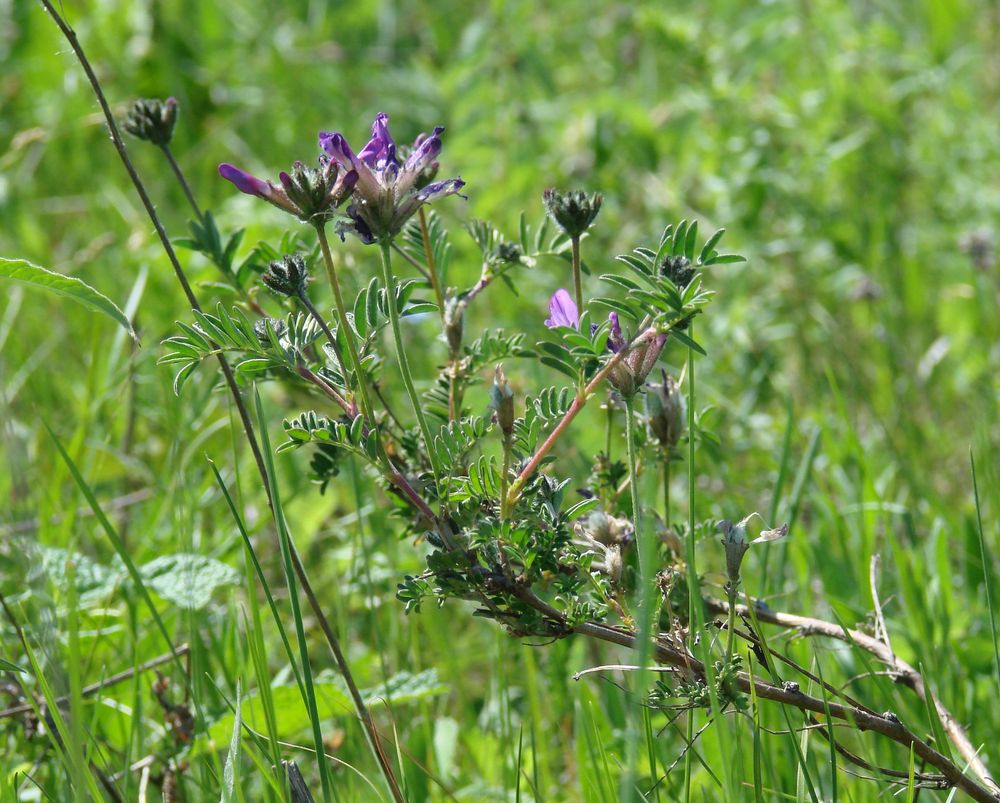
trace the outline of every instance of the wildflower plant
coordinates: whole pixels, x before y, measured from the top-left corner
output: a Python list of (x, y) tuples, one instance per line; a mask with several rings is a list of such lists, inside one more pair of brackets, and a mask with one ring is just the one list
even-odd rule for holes
[[(744, 595), (748, 549), (787, 536), (788, 526), (770, 522), (756, 539), (747, 535), (753, 514), (734, 524), (696, 521), (694, 462), (698, 440), (710, 438), (696, 409), (695, 356), (706, 352), (694, 333), (714, 302), (711, 268), (744, 260), (720, 249), (724, 229), (704, 237), (696, 221), (683, 220), (650, 230), (648, 240), (616, 258), (588, 251), (589, 273), (582, 258), (586, 233), (601, 225), (601, 193), (545, 190), (536, 227), (523, 216), (516, 239), (484, 220), (464, 226), (481, 257), (476, 283), (464, 288), (449, 286), (454, 208), (427, 206), (466, 190), (473, 210), (476, 190), (457, 177), (440, 179), (444, 129), (438, 125), (401, 149), (389, 131), (387, 114), (376, 115), (368, 142), (356, 153), (340, 131), (318, 133), (319, 151), (270, 181), (223, 161), (217, 172), (239, 191), (266, 201), (304, 224), (278, 242), (259, 244), (239, 261), (243, 230), (223, 236), (210, 212), (201, 209), (170, 151), (178, 109), (174, 100), (135, 103), (123, 125), (129, 133), (162, 149), (196, 216), (183, 246), (205, 254), (220, 271), (227, 294), (209, 310), (201, 309), (151, 203), (146, 206), (194, 309), (165, 344), (161, 362), (174, 367), (177, 394), (210, 358), (218, 365), (241, 419), (273, 517), (297, 632), (298, 656), (281, 632), (310, 720), (322, 797), (336, 797), (311, 679), (309, 648), (299, 604), (300, 587), (326, 640), (392, 799), (404, 800), (396, 771), (286, 526), (273, 461), (306, 461), (319, 492), (344, 481), (346, 463), (365, 467), (398, 513), (402, 534), (424, 546), (422, 571), (398, 578), (396, 597), (406, 614), (444, 605), (490, 620), (517, 639), (587, 638), (636, 652), (624, 737), (620, 797), (631, 801), (658, 784), (640, 759), (645, 708), (709, 712), (709, 725), (728, 733), (724, 712), (736, 712), (742, 725), (762, 700), (798, 708), (809, 717), (846, 720), (904, 746), (932, 769), (920, 777), (991, 800), (992, 784), (961, 726), (955, 723), (915, 670), (886, 655), (883, 643), (834, 625), (828, 634), (861, 646), (902, 672), (940, 715), (948, 737), (972, 769), (970, 775), (889, 713), (878, 714), (800, 666), (796, 669), (825, 693), (814, 697), (777, 674), (782, 655), (766, 642), (762, 622), (782, 626), (782, 617)], [(529, 269), (549, 290), (547, 301), (522, 297), (536, 323), (525, 331), (469, 331), (466, 313), (497, 285)], [(402, 321), (419, 315), (432, 318), (440, 329), (440, 370), (415, 378), (409, 356), (428, 345), (403, 338)], [(282, 439), (272, 450), (256, 385), (280, 382), (309, 402), (286, 412)], [(581, 461), (572, 446), (582, 410), (604, 406), (608, 448)], [(688, 469), (688, 520), (683, 526), (672, 521), (671, 464), (682, 460)], [(713, 595), (711, 575), (698, 566), (699, 541), (715, 546), (714, 563), (725, 566), (724, 600)], [(342, 280), (343, 250), (358, 247), (359, 290), (350, 298)], [(542, 274), (552, 262), (571, 265), (573, 293), (558, 272)], [(489, 394), (489, 407), (478, 408), (467, 400), (476, 385)], [(624, 435), (624, 461), (611, 456), (612, 432)], [(646, 495), (652, 476), (663, 491), (663, 506)], [(528, 389), (524, 376), (543, 374), (551, 380)], [(185, 709), (184, 732), (198, 727), (198, 718)], [(227, 501), (244, 528), (221, 476), (216, 475)], [(161, 706), (176, 707), (160, 683)], [(315, 147), (316, 137), (303, 131), (303, 147)], [(298, 771), (271, 782), (281, 790)], [(108, 117), (116, 147), (121, 144), (115, 121)], [(392, 350), (383, 345), (384, 330), (391, 332)], [(404, 393), (391, 392), (397, 376)]]
[[(621, 797), (631, 799), (639, 781), (640, 699), (657, 710), (750, 711), (752, 697), (802, 701), (798, 688), (771, 686), (755, 677), (737, 646), (739, 636), (773, 673), (756, 615), (740, 610), (741, 565), (750, 546), (784, 537), (787, 524), (747, 537), (751, 515), (736, 524), (721, 522), (725, 601), (712, 599), (696, 563), (696, 541), (709, 539), (717, 524), (689, 519), (685, 526), (672, 523), (671, 464), (687, 461), (691, 494), (696, 439), (710, 439), (695, 411), (694, 355), (706, 353), (693, 327), (713, 301), (709, 269), (744, 259), (719, 250), (723, 229), (702, 238), (696, 220), (667, 224), (656, 239), (614, 259), (590, 254), (590, 265), (613, 266), (584, 286), (581, 240), (600, 220), (601, 194), (547, 190), (542, 198), (546, 217), (534, 230), (522, 219), (519, 239), (510, 241), (492, 223), (476, 220), (464, 226), (482, 255), (481, 278), (466, 290), (448, 286), (452, 244), (445, 213), (427, 211), (426, 204), (464, 190), (461, 178), (437, 180), (443, 128), (420, 135), (404, 155), (389, 132), (387, 115), (378, 114), (365, 147), (355, 153), (342, 133), (321, 132), (317, 167), (296, 166), (275, 185), (223, 163), (219, 173), (242, 191), (259, 197), (313, 226), (336, 311), (331, 321), (311, 298), (308, 258), (300, 253), (282, 253), (259, 274), (264, 286), (294, 305), (280, 318), (252, 319), (240, 306), (200, 314), (169, 341), (164, 362), (179, 364), (178, 389), (198, 363), (219, 347), (233, 356), (241, 379), (306, 383), (317, 404), (285, 418), (281, 455), (311, 450), (311, 473), (322, 491), (339, 480), (345, 460), (366, 464), (398, 508), (405, 534), (429, 545), (423, 571), (399, 578), (396, 598), (407, 613), (418, 614), (425, 606), (467, 603), (517, 638), (560, 639), (580, 635), (630, 647), (637, 652), (636, 704), (627, 724)], [(572, 294), (553, 273), (547, 303), (535, 305), (536, 329), (522, 332), (486, 331), (470, 342), (466, 314), (493, 284), (552, 256), (567, 257), (573, 272)], [(597, 453), (584, 477), (565, 466), (580, 411), (604, 404), (609, 432), (617, 423), (625, 433), (625, 462)], [(399, 321), (417, 313), (433, 313), (440, 325), (444, 365), (417, 388)], [(353, 301), (345, 297), (327, 227), (331, 222), (346, 249), (348, 235), (379, 251), (378, 267)], [(377, 387), (385, 364), (395, 361), (410, 409), (394, 409)], [(552, 373), (555, 384), (525, 393), (518, 362), (533, 359)], [(661, 475), (663, 510), (642, 493), (648, 473)], [(713, 646), (711, 611), (725, 612), (725, 648)], [(488, 388), (489, 408), (475, 410), (465, 400), (475, 384)], [(387, 325), (396, 351), (387, 354), (377, 335)], [(393, 266), (396, 255), (415, 276), (401, 279)]]

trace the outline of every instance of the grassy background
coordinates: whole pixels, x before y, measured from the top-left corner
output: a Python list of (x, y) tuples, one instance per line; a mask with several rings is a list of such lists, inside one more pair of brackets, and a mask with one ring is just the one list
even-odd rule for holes
[[(781, 609), (862, 623), (870, 611), (869, 559), (882, 554), (881, 594), (897, 652), (919, 666), (996, 766), (1000, 711), (985, 582), (997, 569), (981, 560), (968, 455), (976, 454), (987, 550), (998, 553), (998, 270), (959, 249), (962, 237), (999, 219), (1000, 11), (989, 0), (923, 0), (919, 2), (675, 3), (384, 2), (356, 4), (98, 0), (64, 6), (118, 111), (135, 97), (176, 95), (182, 107), (174, 148), (200, 199), (227, 229), (247, 227), (243, 251), (262, 239), (276, 243), (289, 221), (217, 179), (215, 165), (229, 160), (267, 176), (313, 154), (318, 129), (339, 129), (359, 142), (376, 110), (388, 111), (400, 141), (441, 122), (446, 126), (443, 172), (466, 179), (470, 201), (441, 204), (446, 221), (489, 218), (513, 237), (521, 210), (540, 218), (542, 189), (551, 185), (602, 190), (607, 203), (584, 255), (600, 273), (612, 255), (655, 240), (664, 224), (684, 216), (727, 228), (727, 246), (751, 258), (709, 277), (719, 296), (699, 334), (710, 355), (699, 363), (699, 387), (722, 445), (698, 458), (699, 517), (739, 517), (753, 510), (795, 521), (791, 539), (750, 563), (746, 585)], [(233, 483), (285, 616), (279, 558), (228, 407), (207, 367), (175, 398), (159, 342), (188, 317), (183, 298), (114, 154), (81, 72), (50, 20), (31, 2), (0, 3), (0, 253), (80, 276), (124, 305), (133, 300), (144, 345), (135, 353), (112, 326), (57, 300), (0, 284), (0, 401), (2, 522), (39, 521), (36, 528), (0, 531), (0, 590), (17, 601), (57, 694), (161, 654), (165, 646), (136, 590), (101, 586), (99, 568), (115, 566), (113, 549), (92, 518), (72, 514), (85, 502), (41, 423), (50, 424), (102, 501), (144, 489), (150, 497), (113, 518), (136, 564), (184, 551), (210, 556), (238, 570), (236, 584), (246, 586), (243, 547), (205, 456)], [(538, 648), (514, 642), (456, 605), (406, 618), (391, 595), (398, 576), (419, 566), (417, 551), (396, 539), (384, 505), (348, 473), (320, 498), (299, 455), (276, 458), (292, 531), (342, 633), (362, 685), (370, 689), (401, 672), (438, 671), (378, 719), (410, 752), (401, 760), (412, 799), (494, 799), (613, 800), (624, 718), (624, 695), (610, 683), (571, 681), (572, 672), (614, 657), (570, 641)], [(257, 686), (246, 632), (261, 634), (275, 684), (291, 683), (271, 621), (255, 629), (246, 589), (222, 584), (209, 605), (192, 611), (156, 597), (172, 639), (191, 644), (192, 689), (200, 732), (226, 713), (226, 700)], [(113, 773), (151, 752), (170, 755), (146, 677), (114, 688), (81, 710), (93, 760)], [(556, 262), (520, 276), (518, 297), (503, 287), (471, 314), (468, 332), (489, 325), (538, 335), (546, 296), (571, 279)], [(27, 770), (58, 799), (64, 770), (10, 718), (0, 725), (6, 800), (13, 770)], [(155, 150), (133, 142), (130, 148), (173, 235), (184, 234), (188, 209)], [(825, 798), (875, 800), (881, 786), (830, 770), (828, 748), (818, 739), (806, 745), (810, 775)], [(220, 725), (217, 752), (201, 741), (185, 781), (190, 800), (217, 797), (229, 732)], [(788, 737), (764, 735), (764, 786), (804, 796)], [(323, 722), (332, 754), (375, 777), (359, 727), (341, 712)], [(932, 731), (921, 700), (867, 681), (853, 690), (877, 710), (894, 709), (921, 733)], [(742, 781), (752, 778), (749, 730), (731, 722), (742, 742), (735, 760), (711, 731), (699, 748), (715, 774), (729, 761)], [(849, 651), (799, 648), (796, 656), (842, 681), (863, 670)], [(479, 274), (472, 244), (454, 225), (453, 284), (466, 284)], [(262, 389), (274, 441), (282, 414), (297, 412), (304, 400), (270, 385)], [(430, 321), (412, 329), (428, 373), (445, 355)], [(375, 271), (374, 254), (350, 243), (344, 249), (356, 289)], [(355, 773), (337, 769), (339, 800), (366, 800), (371, 791)], [(535, 368), (507, 368), (521, 393), (558, 381)], [(594, 419), (578, 424), (579, 467), (600, 442)], [(866, 756), (905, 769), (908, 756), (864, 739)], [(719, 793), (710, 773), (696, 764), (694, 789), (707, 800)], [(669, 729), (657, 742), (662, 769), (683, 744)], [(244, 755), (242, 783), (257, 800), (261, 774)], [(194, 278), (215, 278), (204, 259), (184, 254)], [(331, 664), (319, 639), (309, 644), (316, 672)], [(76, 585), (66, 581), (64, 552), (78, 552)], [(677, 798), (680, 771), (661, 783), (662, 800)], [(3, 657), (23, 660), (5, 621)], [(722, 565), (715, 543), (704, 543), (703, 566)], [(289, 741), (308, 745), (308, 733), (287, 723)], [(90, 571), (96, 593), (73, 599)], [(314, 781), (309, 754), (290, 750)], [(677, 369), (684, 353), (667, 349), (666, 362)]]

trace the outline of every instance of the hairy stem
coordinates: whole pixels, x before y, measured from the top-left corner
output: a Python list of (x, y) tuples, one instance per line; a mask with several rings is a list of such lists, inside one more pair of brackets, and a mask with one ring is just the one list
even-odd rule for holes
[(650, 328), (644, 331), (632, 341), (627, 348), (622, 348), (602, 367), (581, 392), (577, 394), (566, 413), (522, 470), (512, 485), (508, 493), (511, 506), (517, 500), (525, 485), (541, 464), (545, 457), (611, 371), (626, 355), (633, 347), (641, 344), (659, 334), (655, 329)]
[[(638, 568), (638, 619), (639, 669), (637, 685), (640, 695), (645, 695), (649, 675), (650, 647), (652, 642), (649, 637), (653, 626), (651, 613), (653, 544), (642, 524), (636, 453), (634, 397), (625, 397), (626, 425), (626, 440), (633, 523), (637, 548)], [(626, 744), (626, 771), (622, 776), (620, 792), (627, 799), (634, 799), (637, 770), (639, 734), (638, 720), (640, 710), (632, 706)]]
[[(819, 619), (774, 611), (764, 606), (755, 606), (753, 614), (758, 621), (796, 630), (802, 636), (821, 636), (851, 643), (875, 656), (891, 668), (895, 681), (911, 688), (922, 699), (930, 699), (945, 732), (973, 773), (1000, 796), (1000, 787), (989, 772), (963, 727), (932, 691), (929, 695), (924, 678), (915, 668), (894, 654), (886, 644), (866, 633)], [(710, 609), (728, 613), (731, 609), (727, 602), (706, 597), (705, 602)], [(733, 608), (737, 614), (750, 616), (750, 609), (743, 605), (737, 605)]]
[(298, 297), (300, 301), (314, 320), (324, 333), (335, 355), (340, 372), (344, 379), (345, 385), (348, 381), (348, 373), (343, 354), (337, 339), (325, 320), (308, 297), (307, 293), (303, 290)]

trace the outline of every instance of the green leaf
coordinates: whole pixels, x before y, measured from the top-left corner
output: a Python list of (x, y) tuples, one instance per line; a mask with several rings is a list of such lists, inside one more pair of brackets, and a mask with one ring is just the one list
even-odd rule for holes
[(105, 296), (78, 278), (60, 274), (32, 264), (25, 260), (0, 257), (0, 277), (23, 283), (67, 297), (95, 311), (100, 312), (114, 320), (124, 327), (131, 337), (138, 343), (138, 337), (127, 317), (117, 305)]
[(67, 570), (67, 563), (72, 562), (74, 567), (72, 575), (78, 600), (82, 603), (87, 603), (108, 595), (124, 578), (124, 572), (103, 565), (78, 552), (71, 552), (61, 548), (40, 545), (39, 550), (42, 568), (55, 588), (63, 589), (71, 574)]
[(241, 580), (240, 574), (227, 565), (217, 560), (193, 553), (178, 553), (157, 558), (141, 567), (140, 572), (147, 586), (164, 599), (189, 609), (201, 609), (209, 604), (213, 592), (221, 586), (238, 584)]
[(2, 658), (0, 658), (0, 671), (19, 672), (23, 673), (28, 671), (26, 669)]

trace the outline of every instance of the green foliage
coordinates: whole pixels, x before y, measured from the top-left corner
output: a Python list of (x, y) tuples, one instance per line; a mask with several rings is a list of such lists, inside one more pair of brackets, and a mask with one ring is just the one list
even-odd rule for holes
[(11, 259), (0, 257), (0, 278), (38, 288), (70, 299), (90, 309), (101, 313), (120, 324), (135, 340), (139, 340), (127, 317), (112, 301), (79, 278), (68, 276), (42, 268), (22, 259)]
[[(558, 561), (556, 575), (538, 574), (544, 598), (577, 620), (618, 615), (599, 551), (573, 544), (570, 515), (599, 486), (602, 510), (621, 516), (622, 414), (595, 397), (542, 465), (565, 487), (534, 487), (501, 527), (495, 481), (504, 479), (500, 434), (488, 425), (486, 399), (495, 363), (506, 362), (519, 420), (509, 482), (557, 422), (605, 343), (543, 330), (546, 298), (570, 282), (568, 243), (551, 224), (533, 228), (545, 186), (602, 192), (605, 206), (582, 244), (590, 322), (618, 309), (633, 335), (650, 310), (671, 333), (661, 362), (680, 379), (687, 336), (698, 342), (695, 462), (673, 461), (669, 534), (695, 538), (703, 593), (720, 594), (721, 554), (712, 522), (758, 509), (793, 524), (789, 541), (745, 561), (745, 589), (774, 607), (856, 625), (871, 613), (870, 556), (883, 555), (879, 589), (895, 653), (919, 664), (996, 773), (1000, 713), (992, 705), (998, 663), (988, 596), (998, 587), (996, 227), (1000, 204), (991, 55), (998, 51), (995, 10), (986, 2), (677, 4), (592, 2), (546, 9), (533, 2), (358, 4), (331, 13), (320, 4), (160, 4), (155, 11), (113, 0), (67, 10), (120, 117), (133, 97), (177, 95), (181, 111), (171, 145), (207, 215), (180, 256), (207, 311), (204, 322), (189, 315), (67, 48), (42, 10), (29, 3), (0, 4), (0, 248), (80, 278), (116, 300), (145, 336), (140, 350), (86, 309), (17, 282), (0, 283), (0, 494), (0, 589), (27, 630), (30, 657), (4, 618), (0, 654), (25, 670), (3, 678), (3, 706), (45, 700), (54, 722), (33, 734), (28, 714), (0, 723), (7, 754), (0, 798), (103, 794), (89, 761), (129, 800), (140, 798), (133, 761), (153, 755), (147, 800), (175, 781), (188, 800), (218, 799), (226, 766), (234, 766), (246, 800), (283, 800), (280, 759), (295, 758), (315, 796), (321, 794), (315, 758), (275, 740), (310, 744), (302, 729), (269, 734), (267, 692), (291, 686), (300, 652), (283, 639), (289, 600), (253, 461), (213, 363), (215, 346), (232, 358), (243, 386), (260, 379), (271, 433), (296, 409), (342, 424), (345, 448), (334, 438), (273, 459), (289, 527), (364, 689), (435, 666), (448, 689), (376, 716), (396, 744), (409, 799), (618, 800), (630, 706), (646, 699), (634, 676), (568, 680), (583, 667), (620, 661), (619, 651), (592, 650), (520, 607), (501, 565)], [(318, 129), (358, 132), (382, 108), (391, 114), (401, 144), (438, 121), (447, 125), (442, 165), (467, 179), (469, 199), (427, 214), (437, 279), (460, 296), (502, 265), (513, 267), (469, 304), (458, 368), (459, 463), (454, 485), (469, 489), (475, 463), (481, 491), (448, 508), (463, 544), (510, 539), (473, 568), (418, 529), (400, 526), (401, 500), (385, 495), (337, 407), (294, 372), (304, 366), (340, 389), (344, 382), (319, 330), (300, 309), (254, 287), (268, 260), (302, 252), (313, 269), (310, 294), (325, 315), (331, 308), (313, 236), (215, 177), (216, 164), (230, 160), (264, 176), (297, 157), (312, 163)], [(685, 717), (651, 711), (652, 755), (639, 757), (637, 788), (659, 800), (789, 796), (876, 801), (898, 789), (845, 773), (841, 756), (788, 721), (765, 701), (752, 699), (748, 717), (724, 716), (688, 748)], [(83, 495), (38, 424), (54, 428), (137, 568), (175, 553), (209, 556), (244, 573), (242, 586), (220, 585), (203, 608), (187, 609), (125, 581)], [(437, 509), (449, 488), (431, 489), (381, 324), (369, 325), (367, 291), (378, 264), (370, 248), (334, 243), (355, 327), (363, 328), (368, 372), (402, 421), (379, 417), (399, 447), (393, 458)], [(878, 711), (892, 710), (918, 734), (937, 733), (926, 700), (887, 680), (861, 651), (798, 638), (777, 646)], [(198, 720), (197, 750), (176, 740), (150, 690), (152, 671), (84, 698), (75, 690), (164, 654), (157, 610), (173, 644), (191, 644), (190, 669), (159, 665)], [(410, 359), (438, 434), (449, 421), (450, 356), (431, 313), (405, 321)], [(377, 769), (354, 718), (341, 714), (322, 723), (337, 756), (360, 771), (331, 769), (341, 801), (376, 799)], [(129, 151), (171, 236), (187, 234), (189, 207), (157, 148), (129, 140)], [(875, 766), (918, 771), (907, 751), (841, 726), (828, 731)], [(237, 730), (231, 717), (209, 742), (241, 683), (245, 720), (238, 769), (223, 755)], [(687, 582), (677, 576), (660, 620), (663, 630), (688, 626)], [(249, 531), (240, 541), (204, 457), (220, 466)], [(523, 643), (499, 638), (480, 592), (534, 636)], [(645, 452), (638, 469), (644, 497), (661, 512), (661, 467)], [(304, 644), (317, 670), (331, 660), (307, 614)], [(427, 253), (415, 219), (398, 243), (422, 266)], [(736, 266), (708, 235), (719, 224), (749, 264)], [(488, 327), (501, 327), (523, 352), (473, 342)], [(270, 700), (273, 717), (305, 711), (300, 692)], [(673, 226), (665, 253), (656, 233), (680, 217), (702, 221), (698, 232)], [(688, 512), (688, 468), (695, 482), (693, 535), (675, 521)], [(254, 622), (254, 606), (265, 589), (277, 615)], [(967, 455), (976, 452), (980, 527)], [(404, 281), (419, 274), (396, 254), (393, 268)], [(259, 551), (258, 569), (238, 559), (248, 543)], [(517, 246), (521, 262), (501, 261), (500, 243)], [(534, 400), (552, 392), (550, 415), (538, 413)], [(635, 567), (625, 557), (625, 603)], [(490, 221), (467, 238), (463, 221)], [(714, 291), (712, 315), (696, 303)]]

